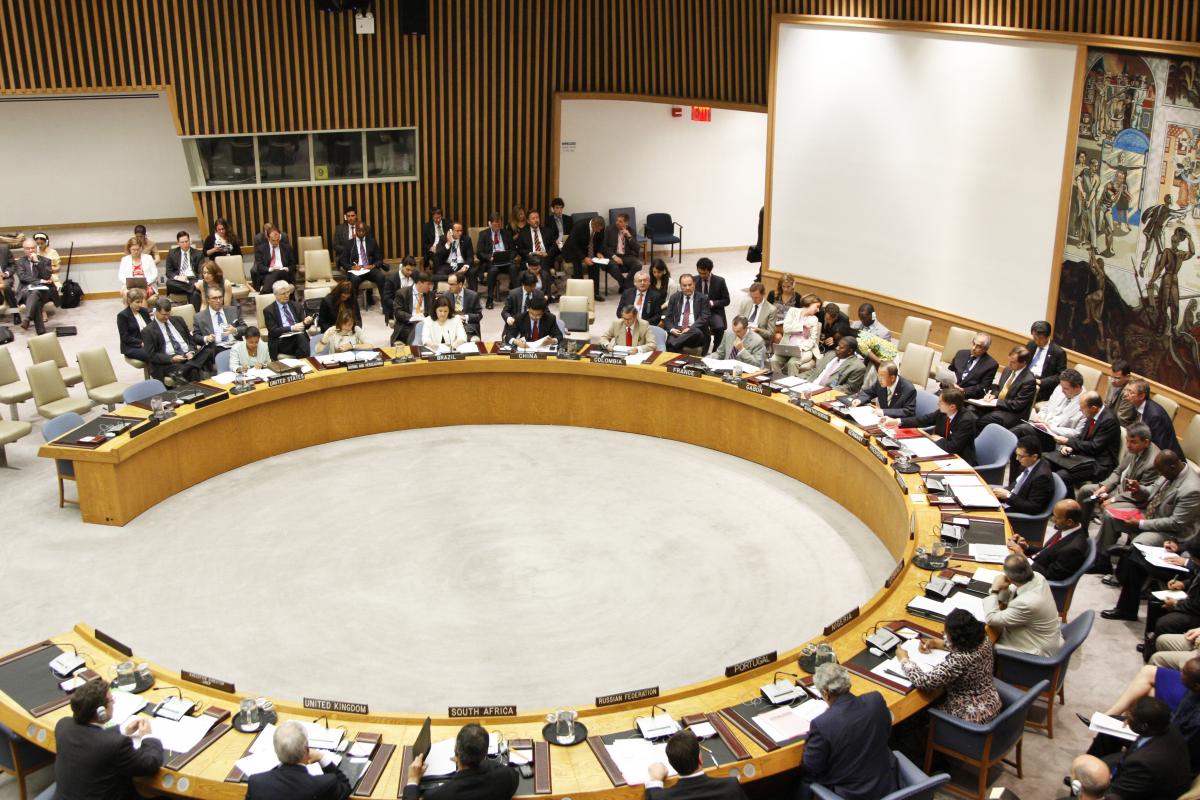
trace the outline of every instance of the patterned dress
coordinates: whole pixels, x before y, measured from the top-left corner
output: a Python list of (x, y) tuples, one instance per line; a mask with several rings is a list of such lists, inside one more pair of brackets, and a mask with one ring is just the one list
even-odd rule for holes
[(994, 651), (992, 643), (986, 638), (975, 649), (963, 652), (949, 649), (947, 657), (941, 664), (928, 672), (911, 660), (901, 662), (902, 668), (914, 687), (920, 690), (929, 691), (944, 688), (946, 692), (939, 706), (943, 711), (973, 723), (985, 723), (995, 718), (1001, 709), (1001, 701), (993, 681), (994, 665)]

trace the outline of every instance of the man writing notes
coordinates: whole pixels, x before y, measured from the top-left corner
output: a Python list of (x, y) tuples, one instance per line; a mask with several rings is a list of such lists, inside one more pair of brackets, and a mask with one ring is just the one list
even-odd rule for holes
[(837, 343), (833, 349), (825, 353), (812, 369), (800, 376), (803, 381), (818, 384), (829, 389), (853, 395), (861, 390), (866, 371), (865, 363), (857, 356), (857, 339), (852, 336), (843, 336)]
[(645, 320), (639, 318), (637, 308), (632, 305), (626, 305), (622, 310), (622, 318), (612, 323), (609, 329), (601, 339), (601, 344), (604, 350), (612, 350), (617, 347), (623, 347), (631, 351), (648, 352), (655, 350), (655, 342), (651, 330), (652, 326)]
[(355, 225), (354, 237), (344, 250), (339, 264), (346, 273), (351, 283), (354, 294), (358, 295), (360, 284), (366, 281), (374, 283), (381, 295), (386, 282), (387, 265), (381, 248), (365, 222), (359, 220)]
[(694, 278), (689, 274), (682, 274), (679, 280), (680, 291), (670, 297), (661, 325), (668, 330), (667, 349), (671, 352), (680, 352), (685, 348), (704, 348), (707, 343), (710, 314), (708, 298), (697, 292)]
[(201, 340), (206, 344), (213, 344), (221, 348), (230, 347), (235, 341), (243, 336), (246, 328), (236, 304), (228, 308), (224, 308), (224, 291), (215, 287), (209, 287), (207, 291), (208, 308), (195, 314), (193, 330), (194, 337)]
[(515, 334), (510, 342), (520, 349), (536, 346), (560, 345), (564, 336), (554, 315), (547, 310), (547, 302), (544, 297), (539, 296), (530, 301), (525, 311), (516, 321)]
[(741, 303), (738, 310), (738, 315), (746, 318), (751, 330), (768, 342), (775, 334), (776, 308), (774, 304), (766, 302), (764, 285), (760, 282), (754, 282), (748, 289), (748, 298)]
[[(279, 765), (270, 770), (251, 776), (248, 780), (246, 800), (345, 800), (352, 794), (348, 776), (339, 769), (339, 756), (332, 752), (309, 749), (307, 735), (300, 723), (294, 720), (288, 720), (279, 725), (274, 731), (272, 743)], [(312, 772), (314, 765), (320, 771)]]
[(676, 732), (668, 740), (664, 751), (670, 765), (680, 777), (677, 783), (669, 789), (662, 787), (668, 775), (667, 766), (660, 762), (651, 764), (648, 770), (649, 779), (644, 785), (646, 800), (745, 800), (745, 795), (737, 779), (733, 777), (712, 777), (705, 774), (700, 741), (690, 728)]
[(766, 346), (761, 336), (749, 329), (749, 323), (745, 317), (738, 316), (733, 319), (732, 329), (725, 332), (714, 355), (718, 360), (738, 360), (755, 369), (765, 369), (766, 353)]
[(1001, 632), (995, 646), (1048, 657), (1055, 655), (1063, 644), (1059, 613), (1046, 578), (1036, 572), (1028, 558), (1022, 554), (1010, 553), (1004, 561), (1003, 574), (996, 578), (983, 603), (986, 625)]
[[(618, 287), (624, 288), (624, 277), (612, 261), (608, 261), (604, 255), (604, 235), (605, 225), (602, 217), (597, 216), (592, 218), (575, 221), (570, 234), (562, 249), (563, 258), (573, 264), (573, 277), (579, 279), (583, 277), (585, 268), (589, 278), (593, 281), (594, 298), (597, 303), (603, 301), (604, 297), (600, 292), (599, 276), (601, 269), (617, 282)], [(600, 259), (606, 263), (598, 263), (595, 259)]]
[(1083, 391), (1083, 377), (1076, 369), (1066, 368), (1060, 375), (1059, 384), (1040, 410), (1032, 412), (1028, 422), (1016, 425), (1011, 430), (1019, 438), (1026, 436), (1039, 437), (1047, 449), (1054, 437), (1069, 437), (1081, 433), (1088, 422), (1078, 400)]
[(939, 396), (937, 410), (921, 416), (904, 417), (900, 419), (885, 417), (881, 422), (892, 428), (932, 428), (931, 434), (940, 447), (948, 453), (955, 454), (974, 466), (976, 462), (974, 443), (978, 421), (972, 411), (966, 407), (966, 399), (961, 389), (947, 388)]
[(915, 414), (917, 394), (916, 389), (908, 379), (899, 376), (898, 368), (893, 361), (881, 364), (878, 370), (878, 380), (875, 384), (859, 393), (850, 404), (856, 406), (874, 404), (883, 416), (892, 417), (908, 417)]
[(976, 403), (987, 411), (979, 420), (978, 427), (980, 431), (988, 424), (996, 423), (1006, 428), (1012, 428), (1028, 418), (1034, 402), (1037, 390), (1036, 380), (1028, 368), (1030, 353), (1025, 347), (1016, 346), (1009, 353), (1008, 365), (1004, 370), (996, 387)]

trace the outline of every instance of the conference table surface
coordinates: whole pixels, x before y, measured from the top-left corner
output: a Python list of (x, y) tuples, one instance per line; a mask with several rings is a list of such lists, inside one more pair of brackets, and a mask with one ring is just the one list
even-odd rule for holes
[[(360, 370), (321, 369), (296, 382), (257, 389), (202, 408), (185, 406), (172, 418), (132, 440), (126, 433), (91, 450), (47, 443), (39, 455), (74, 461), (84, 520), (121, 525), (156, 503), (208, 477), (272, 455), (343, 438), (422, 427), (468, 424), (542, 424), (583, 426), (669, 438), (740, 456), (805, 482), (851, 511), (874, 532), (898, 563), (885, 585), (858, 607), (847, 601), (847, 613), (810, 640), (830, 643), (842, 664), (865, 649), (864, 639), (877, 625), (899, 621), (938, 631), (942, 624), (907, 613), (906, 604), (922, 591), (930, 572), (910, 564), (915, 548), (938, 538), (942, 512), (926, 498), (920, 474), (896, 474), (889, 459), (846, 433), (862, 430), (836, 416), (826, 420), (789, 402), (782, 392), (766, 396), (709, 376), (696, 377), (667, 371), (672, 354), (659, 354), (643, 365), (612, 365), (552, 358), (528, 360), (488, 354), (444, 363), (424, 360)], [(716, 713), (757, 697), (775, 670), (798, 672), (797, 660), (806, 642), (782, 643), (775, 658), (741, 672), (725, 669), (760, 654), (723, 652), (718, 631), (696, 632), (712, 639), (714, 678), (682, 687), (661, 687), (660, 695), (614, 705), (574, 707), (591, 737), (631, 730), (633, 717), (652, 713), (654, 703), (676, 718), (703, 713), (726, 723), (734, 721)], [(234, 730), (224, 733), (177, 769), (165, 769), (143, 783), (154, 790), (207, 798), (243, 797), (246, 785), (226, 780), (255, 735)], [(549, 747), (550, 785), (537, 796), (575, 798), (640, 797), (643, 787), (614, 781), (590, 746)], [(394, 798), (402, 791), (407, 752), (426, 714), (371, 711), (367, 714), (328, 712), (328, 724), (346, 728), (347, 737), (374, 732), (395, 749), (369, 797)], [(734, 722), (722, 731), (744, 749), (744, 758), (707, 770), (716, 775), (737, 774), (744, 782), (780, 773), (799, 765), (803, 743), (766, 748)], [(452, 717), (449, 710), (433, 719), (433, 741), (452, 738), (464, 722), (477, 721), (512, 738), (541, 742), (547, 709), (485, 709), (482, 716)], [(176, 686), (201, 705), (236, 713), (241, 698), (263, 696), (267, 687), (243, 687), (232, 693), (135, 654), (134, 661), (149, 663), (159, 686)], [(37, 716), (0, 690), (0, 723), (54, 751), (54, 724), (70, 712), (66, 706)], [(88, 667), (105, 676), (128, 656), (82, 623), (48, 641), (73, 645), (90, 656)], [(853, 692), (881, 691), (897, 722), (923, 708), (936, 696), (914, 690), (907, 693), (856, 673), (852, 677)], [(282, 719), (312, 720), (323, 713), (289, 699), (271, 698)], [(150, 412), (126, 406), (115, 413), (142, 418)], [(954, 561), (950, 565), (970, 573), (978, 564)], [(238, 442), (238, 447), (211, 448), (215, 441)], [(971, 514), (1003, 520), (1003, 513), (995, 511)], [(596, 687), (599, 696), (613, 687)]]

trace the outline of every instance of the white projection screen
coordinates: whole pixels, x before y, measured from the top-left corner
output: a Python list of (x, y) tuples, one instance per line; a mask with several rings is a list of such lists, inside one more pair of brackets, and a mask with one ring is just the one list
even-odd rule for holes
[(770, 108), (773, 140), (769, 150), (769, 268), (870, 291), (1019, 332), (1045, 315), (1052, 273), (1062, 259), (1055, 245), (1078, 47), (996, 38), (780, 22)]

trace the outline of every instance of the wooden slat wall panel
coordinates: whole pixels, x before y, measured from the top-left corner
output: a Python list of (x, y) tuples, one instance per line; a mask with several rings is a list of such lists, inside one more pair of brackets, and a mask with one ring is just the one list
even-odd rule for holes
[(199, 193), (199, 205), (206, 217), (227, 216), (243, 239), (269, 219), (295, 235), (327, 234), (351, 201), (376, 227), (389, 257), (416, 252), (420, 221), (435, 202), (454, 218), (480, 225), (492, 209), (506, 214), (513, 203), (543, 208), (552, 194), (554, 92), (627, 93), (766, 105), (772, 12), (1009, 27), (1190, 42), (1200, 41), (1200, 4), (1195, 0), (429, 0), (430, 35), (423, 37), (401, 35), (395, 15), (399, 2), (382, 2), (374, 37), (355, 36), (352, 17), (320, 14), (308, 0), (0, 0), (8, 24), (0, 28), (0, 92), (172, 85), (181, 129), (188, 135), (367, 127), (418, 127), (420, 181), (409, 183)]

